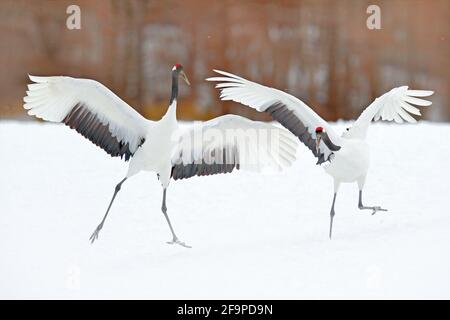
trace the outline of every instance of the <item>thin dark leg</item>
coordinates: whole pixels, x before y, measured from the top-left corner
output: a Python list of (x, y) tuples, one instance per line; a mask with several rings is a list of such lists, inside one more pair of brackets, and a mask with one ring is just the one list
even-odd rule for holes
[(176, 235), (173, 228), (168, 215), (167, 213), (166, 198), (166, 188), (164, 188), (163, 191), (163, 196), (162, 205), (161, 209), (166, 219), (172, 234), (173, 238), (173, 240), (167, 243), (170, 244), (178, 244), (187, 248), (191, 248), (191, 247), (180, 241)]
[(335, 210), (334, 209), (336, 197), (337, 193), (334, 193), (334, 195), (331, 209), (330, 214), (330, 221), (329, 236), (330, 240), (332, 238), (332, 234), (333, 220), (335, 214)]
[(170, 220), (167, 213), (166, 198), (166, 189), (163, 189), (163, 196), (162, 205), (161, 209), (166, 219), (173, 237), (173, 241), (175, 242), (178, 239), (171, 224)]
[(372, 215), (379, 211), (387, 211), (387, 209), (384, 209), (379, 206), (364, 206), (362, 203), (362, 190), (359, 190), (359, 197), (358, 208), (361, 210), (373, 210), (372, 213)]
[(120, 190), (121, 189), (121, 185), (128, 179), (126, 178), (123, 179), (123, 180), (116, 185), (114, 193), (112, 198), (110, 202), (106, 212), (101, 222), (97, 227), (93, 234), (92, 234), (90, 238), (92, 244), (97, 238), (98, 240), (98, 235), (103, 226), (103, 225), (111, 207), (114, 200), (117, 194)]

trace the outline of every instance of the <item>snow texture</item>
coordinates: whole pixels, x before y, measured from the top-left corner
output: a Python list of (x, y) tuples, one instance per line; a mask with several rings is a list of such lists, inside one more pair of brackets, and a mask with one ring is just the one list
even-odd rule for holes
[[(61, 125), (2, 121), (0, 125), (0, 298), (58, 298), (62, 299), (95, 298), (199, 299), (242, 298), (262, 299), (345, 298), (450, 298), (450, 212), (448, 203), (450, 174), (450, 125), (421, 122), (417, 125), (373, 124), (369, 130), (368, 141), (371, 146), (371, 166), (364, 194), (365, 205), (380, 205), (390, 210), (373, 215), (357, 208), (358, 193), (356, 184), (343, 184), (337, 198), (333, 241), (328, 239), (329, 213), (332, 197), (332, 180), (315, 162), (313, 156), (304, 146), (300, 147), (296, 164), (281, 174), (259, 174), (243, 172), (171, 182), (168, 192), (168, 211), (180, 240), (192, 245), (192, 249), (165, 244), (171, 237), (161, 209), (162, 191), (154, 173), (142, 173), (126, 181), (118, 195), (97, 242), (91, 245), (88, 239), (103, 216), (115, 186), (125, 175), (128, 165), (119, 159), (114, 159), (75, 132)], [(340, 131), (350, 124), (340, 121), (332, 125)]]

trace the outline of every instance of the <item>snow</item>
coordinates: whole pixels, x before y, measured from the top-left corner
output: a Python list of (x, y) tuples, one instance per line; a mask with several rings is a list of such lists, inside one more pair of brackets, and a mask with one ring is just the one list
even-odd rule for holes
[[(113, 159), (73, 131), (61, 125), (7, 121), (0, 121), (0, 298), (46, 298), (75, 299), (82, 298), (223, 299), (381, 298), (450, 298), (450, 214), (448, 208), (448, 183), (450, 179), (450, 149), (447, 138), (450, 134), (450, 125), (421, 122), (417, 125), (373, 124), (369, 132), (372, 161), (364, 195), (366, 205), (380, 205), (390, 210), (372, 216), (369, 211), (358, 211), (356, 184), (343, 184), (337, 198), (333, 241), (328, 239), (329, 213), (332, 197), (332, 182), (305, 147), (299, 147), (298, 160), (293, 167), (280, 174), (262, 175), (242, 172), (172, 182), (168, 190), (168, 211), (180, 239), (192, 245), (192, 249), (165, 244), (172, 238), (160, 209), (162, 192), (154, 173), (140, 173), (123, 185), (97, 242), (91, 245), (88, 239), (102, 218), (115, 186), (126, 174), (127, 164), (118, 159)], [(341, 131), (348, 123), (340, 122), (333, 125)]]

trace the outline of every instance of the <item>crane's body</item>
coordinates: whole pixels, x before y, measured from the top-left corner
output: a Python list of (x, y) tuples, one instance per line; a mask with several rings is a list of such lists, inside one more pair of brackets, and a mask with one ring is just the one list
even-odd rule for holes
[(334, 192), (330, 214), (330, 222), (329, 235), (331, 239), (336, 197), (340, 184), (357, 182), (359, 190), (358, 208), (362, 210), (371, 210), (373, 215), (379, 211), (388, 211), (378, 206), (364, 206), (362, 200), (362, 195), (370, 162), (370, 152), (369, 147), (365, 140), (370, 123), (379, 119), (401, 123), (405, 121), (412, 123), (417, 121), (409, 114), (420, 115), (420, 111), (413, 105), (424, 106), (430, 106), (431, 102), (420, 98), (432, 95), (433, 91), (423, 90), (409, 90), (407, 86), (397, 87), (377, 98), (362, 113), (352, 126), (338, 136), (331, 126), (301, 100), (283, 91), (256, 83), (230, 73), (218, 70), (213, 70), (220, 75), (206, 80), (217, 82), (216, 88), (220, 89), (222, 100), (231, 100), (269, 114), (295, 135), (317, 158), (317, 164), (323, 166), (325, 170), (334, 180)]
[(176, 99), (169, 107), (165, 115), (158, 121), (151, 125), (151, 129), (147, 134), (145, 138), (145, 142), (136, 152), (130, 160), (129, 168), (127, 174), (127, 179), (141, 171), (151, 171), (157, 173), (162, 186), (164, 188), (168, 187), (171, 177), (172, 164), (171, 159), (173, 153), (179, 142), (174, 138), (180, 129), (176, 117)]
[[(266, 123), (254, 121), (235, 115), (227, 115), (215, 118), (184, 130), (179, 129), (177, 118), (178, 77), (189, 83), (181, 65), (177, 64), (172, 68), (172, 87), (168, 110), (158, 122), (146, 119), (102, 84), (90, 79), (80, 79), (60, 76), (54, 77), (43, 77), (29, 76), (34, 83), (28, 85), (27, 96), (24, 97), (24, 107), (29, 114), (51, 122), (61, 122), (69, 126), (111, 155), (130, 160), (127, 175), (116, 185), (113, 196), (102, 220), (90, 238), (92, 243), (96, 240), (114, 201), (124, 182), (141, 171), (150, 171), (156, 173), (163, 190), (161, 210), (165, 216), (173, 238), (169, 243), (188, 247), (185, 243), (180, 241), (175, 233), (167, 213), (166, 194), (170, 181), (194, 177), (233, 172), (232, 170), (256, 168), (258, 172), (267, 169), (279, 171), (291, 165), (295, 158), (297, 144), (294, 137), (287, 131)], [(247, 164), (244, 157), (249, 149), (258, 151), (260, 146), (267, 150), (266, 145), (270, 142), (258, 140), (258, 145), (253, 145), (255, 141), (211, 139), (216, 135), (220, 137), (235, 129), (246, 130), (263, 130), (280, 144), (276, 150), (272, 148), (267, 156), (256, 159), (256, 163)], [(198, 142), (198, 132), (202, 133)]]
[(337, 186), (342, 182), (346, 183), (364, 181), (369, 167), (369, 163), (370, 153), (368, 144), (363, 140), (359, 138), (342, 138), (339, 151), (334, 153), (328, 162), (322, 165), (322, 166), (329, 175), (332, 176), (335, 182), (335, 186)]

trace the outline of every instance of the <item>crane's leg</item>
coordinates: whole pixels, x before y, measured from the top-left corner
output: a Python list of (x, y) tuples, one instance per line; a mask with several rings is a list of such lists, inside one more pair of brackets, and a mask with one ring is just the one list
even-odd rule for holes
[(336, 195), (337, 197), (337, 192), (335, 191), (334, 193), (332, 205), (330, 213), (330, 221), (329, 236), (330, 240), (332, 238), (332, 234), (333, 220), (335, 213), (334, 207), (335, 205)]
[(172, 234), (173, 238), (173, 240), (169, 242), (166, 243), (171, 244), (177, 244), (187, 248), (191, 248), (190, 246), (185, 244), (185, 243), (180, 241), (176, 235), (173, 228), (168, 215), (167, 213), (166, 198), (166, 188), (164, 188), (163, 191), (163, 196), (162, 205), (161, 209), (166, 219)]
[(127, 177), (126, 177), (122, 180), (116, 185), (114, 193), (112, 198), (110, 202), (106, 212), (101, 222), (97, 227), (93, 234), (92, 234), (90, 238), (92, 244), (97, 238), (98, 240), (98, 235), (103, 226), (103, 225), (111, 207), (114, 200), (117, 194), (120, 190), (121, 189), (121, 185), (127, 180)]
[(360, 210), (372, 210), (372, 215), (373, 215), (379, 211), (387, 211), (387, 209), (382, 208), (379, 206), (364, 206), (362, 202), (362, 191), (360, 188), (359, 192), (359, 196), (358, 207)]
[(332, 205), (330, 212), (330, 221), (329, 236), (330, 240), (332, 237), (332, 233), (333, 221), (335, 214), (335, 210), (334, 210), (337, 193), (339, 189), (340, 185), (340, 181), (339, 181), (336, 179), (334, 179), (334, 193)]
[(359, 195), (358, 208), (361, 210), (372, 210), (372, 215), (379, 211), (387, 211), (387, 210), (382, 208), (379, 206), (364, 206), (362, 202), (362, 191), (364, 187), (365, 183), (366, 175), (363, 176), (362, 176), (357, 180), (359, 191)]

